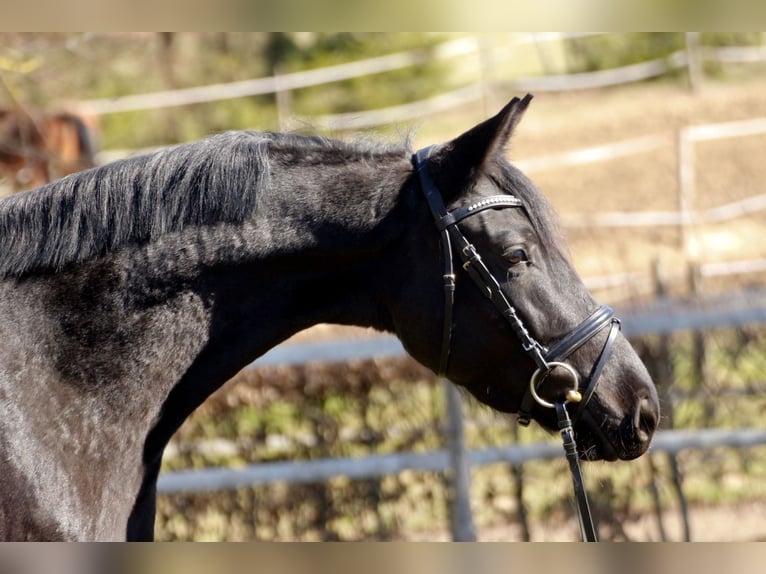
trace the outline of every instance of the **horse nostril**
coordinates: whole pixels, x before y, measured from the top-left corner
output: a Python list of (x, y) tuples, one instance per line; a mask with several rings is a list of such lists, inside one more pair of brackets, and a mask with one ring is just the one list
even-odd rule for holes
[(634, 424), (637, 438), (644, 444), (648, 443), (656, 430), (659, 420), (659, 413), (655, 402), (647, 398), (642, 398), (639, 403), (634, 421)]

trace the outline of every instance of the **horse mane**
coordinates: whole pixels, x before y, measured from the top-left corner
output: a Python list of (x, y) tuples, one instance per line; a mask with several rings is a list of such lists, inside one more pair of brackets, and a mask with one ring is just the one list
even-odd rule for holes
[(163, 149), (154, 153), (126, 159), (74, 174), (35, 190), (14, 195), (0, 200), (0, 277), (19, 276), (30, 272), (61, 269), (67, 265), (85, 261), (126, 245), (150, 243), (165, 234), (180, 231), (187, 227), (242, 222), (255, 212), (258, 195), (269, 187), (273, 162), (314, 165), (362, 160), (393, 154), (401, 158), (407, 151), (401, 146), (387, 146), (360, 141), (345, 142), (317, 137), (241, 131), (221, 133), (199, 141)]
[[(255, 213), (258, 196), (269, 188), (273, 166), (282, 165), (318, 166), (363, 161), (401, 160), (410, 154), (409, 144), (386, 144), (365, 140), (347, 142), (315, 136), (241, 131), (232, 131), (215, 135), (199, 141), (162, 149), (154, 153), (130, 158), (73, 174), (35, 190), (9, 196), (0, 200), (0, 277), (20, 276), (30, 272), (62, 269), (68, 265), (85, 261), (125, 246), (149, 243), (166, 234), (181, 231), (186, 227), (243, 222)], [(524, 203), (533, 225), (546, 245), (561, 245), (560, 233), (554, 209), (523, 173), (504, 161), (489, 169), (502, 188), (512, 189)]]

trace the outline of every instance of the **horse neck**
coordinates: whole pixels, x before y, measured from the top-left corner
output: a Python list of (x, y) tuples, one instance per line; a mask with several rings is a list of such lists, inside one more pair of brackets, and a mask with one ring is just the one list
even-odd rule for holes
[(369, 166), (349, 174), (348, 167), (340, 166), (313, 170), (297, 167), (275, 167), (271, 174), (271, 185), (259, 195), (255, 215), (245, 223), (225, 224), (189, 229), (156, 242), (141, 251), (147, 280), (155, 285), (159, 282), (178, 287), (192, 286), (220, 317), (226, 317), (221, 335), (227, 338), (235, 336), (248, 341), (246, 353), (250, 359), (298, 330), (320, 322), (332, 322), (390, 329), (390, 320), (386, 313), (383, 274), (390, 272), (399, 256), (397, 249), (408, 223), (410, 206), (408, 188), (405, 184), (409, 166), (405, 159), (397, 164), (382, 168)]
[(356, 177), (352, 191), (336, 174), (297, 175), (290, 169), (273, 172), (271, 188), (260, 197), (255, 218), (243, 225), (223, 225), (196, 231), (193, 239), (170, 238), (152, 247), (146, 268), (153, 270), (146, 280), (155, 286), (170, 277), (176, 285), (187, 285), (194, 293), (192, 299), (203, 303), (194, 311), (204, 321), (206, 338), (186, 372), (166, 399), (163, 416), (148, 437), (145, 452), (149, 458), (158, 454), (187, 415), (215, 389), (264, 352), (301, 329), (326, 321), (392, 330), (392, 322), (387, 306), (391, 296), (386, 290), (399, 282), (391, 276), (401, 264), (400, 248), (411, 215), (410, 188), (405, 185), (407, 165)]

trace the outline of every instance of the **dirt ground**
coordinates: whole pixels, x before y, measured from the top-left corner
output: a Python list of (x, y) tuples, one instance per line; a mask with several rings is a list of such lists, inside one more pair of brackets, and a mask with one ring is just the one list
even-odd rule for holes
[[(729, 506), (695, 507), (690, 509), (689, 523), (692, 542), (757, 542), (766, 541), (766, 501)], [(640, 517), (629, 519), (621, 524), (624, 535), (619, 536), (616, 540), (635, 542), (658, 542), (662, 541), (656, 515), (647, 514)], [(572, 542), (580, 540), (577, 523), (573, 520), (566, 523), (554, 522), (532, 525), (530, 534), (532, 542)], [(481, 528), (478, 533), (478, 540), (484, 542), (504, 542), (521, 540), (521, 530), (517, 524), (505, 527)], [(664, 511), (662, 520), (665, 533), (665, 541), (672, 542), (684, 541), (684, 533), (681, 515), (677, 510)], [(449, 533), (445, 531), (426, 533), (412, 538), (411, 541), (450, 541)], [(600, 525), (600, 532), (603, 539), (609, 525)]]

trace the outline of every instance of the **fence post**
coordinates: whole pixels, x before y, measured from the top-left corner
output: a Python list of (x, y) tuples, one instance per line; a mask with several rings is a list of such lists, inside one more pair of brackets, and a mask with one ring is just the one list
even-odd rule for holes
[[(519, 522), (521, 530), (521, 540), (525, 542), (531, 541), (531, 534), (526, 509), (524, 503), (524, 473), (523, 464), (510, 464), (510, 470), (514, 480), (514, 495), (517, 505), (517, 518)], [(514, 444), (519, 444), (519, 424), (512, 424), (512, 435)]]
[(453, 541), (476, 541), (476, 535), (470, 503), (470, 471), (465, 450), (462, 402), (459, 390), (449, 381), (445, 379), (443, 383), (445, 389), (447, 410), (447, 436), (450, 470), (448, 474), (449, 510), (451, 525), (451, 532)]
[[(692, 335), (693, 339), (693, 374), (695, 381), (695, 390), (698, 397), (703, 403), (704, 423), (707, 427), (715, 415), (715, 402), (710, 399), (707, 377), (706, 345), (705, 330), (695, 330)], [(703, 294), (703, 279), (701, 267), (698, 262), (689, 262), (688, 276), (690, 295), (696, 298)]]
[(276, 109), (279, 128), (280, 131), (287, 131), (287, 126), (291, 113), (291, 106), (292, 100), (291, 93), (288, 89), (283, 89), (281, 79), (284, 69), (282, 65), (277, 65), (274, 70), (275, 92)]
[(646, 459), (648, 466), (650, 475), (649, 482), (649, 488), (652, 499), (656, 517), (658, 530), (661, 542), (667, 542), (668, 539), (664, 524), (661, 499), (659, 490), (657, 486), (657, 476), (658, 474), (652, 452), (646, 453)]
[(679, 228), (682, 247), (687, 258), (694, 260), (698, 259), (697, 247), (693, 228), (694, 222), (693, 211), (695, 180), (694, 145), (685, 128), (680, 128), (677, 135), (677, 156), (678, 168), (677, 172), (678, 184), (677, 188), (678, 198), (678, 209), (680, 213)]
[[(658, 472), (654, 461), (653, 453), (649, 452), (647, 456), (650, 474), (650, 492), (652, 496), (661, 542), (669, 541), (665, 529), (659, 490), (657, 486)], [(653, 353), (652, 361), (657, 378), (656, 385), (657, 383), (658, 394), (662, 397), (662, 381), (664, 377), (663, 371), (666, 367), (664, 365), (666, 339), (661, 337), (657, 354)], [(655, 297), (659, 299), (665, 295), (665, 287), (660, 260), (657, 258), (652, 261), (651, 272)], [(661, 402), (665, 404), (663, 398), (661, 398)]]
[[(661, 334), (659, 338), (658, 371), (657, 389), (660, 401), (664, 408), (663, 418), (666, 422), (666, 427), (670, 429), (674, 428), (674, 411), (670, 389), (673, 378), (673, 368), (670, 335)], [(684, 541), (689, 542), (691, 538), (691, 531), (687, 501), (683, 489), (683, 478), (676, 454), (668, 451), (667, 457), (671, 472), (674, 490), (679, 501), (680, 510), (684, 534)], [(659, 257), (653, 261), (653, 277), (655, 288), (656, 298), (664, 298), (667, 294), (666, 278)]]

